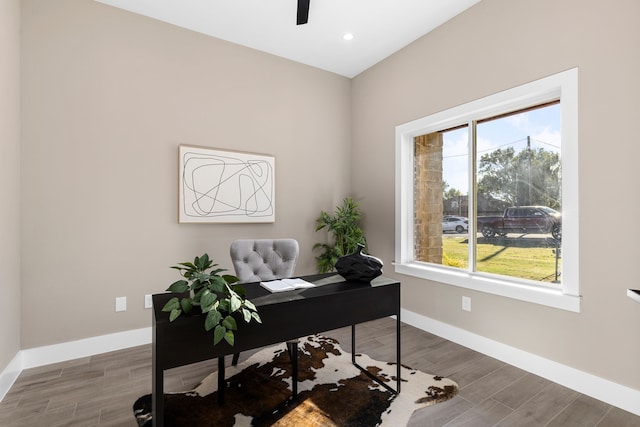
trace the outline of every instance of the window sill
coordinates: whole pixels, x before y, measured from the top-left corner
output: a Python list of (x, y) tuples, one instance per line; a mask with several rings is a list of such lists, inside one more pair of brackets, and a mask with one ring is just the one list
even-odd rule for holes
[(564, 294), (562, 290), (544, 286), (534, 285), (513, 281), (499, 280), (492, 277), (444, 267), (440, 267), (414, 262), (415, 263), (394, 264), (396, 273), (443, 283), (477, 291), (487, 293), (573, 312), (580, 312), (581, 296)]

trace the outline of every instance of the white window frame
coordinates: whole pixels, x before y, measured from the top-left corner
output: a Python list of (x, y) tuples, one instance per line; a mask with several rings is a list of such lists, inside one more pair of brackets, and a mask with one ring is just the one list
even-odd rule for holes
[[(575, 312), (580, 312), (579, 265), (578, 140), (578, 70), (575, 68), (513, 88), (400, 125), (396, 127), (396, 189), (395, 272), (420, 278)], [(560, 286), (547, 286), (539, 282), (532, 283), (516, 278), (486, 274), (417, 261), (414, 256), (414, 202), (413, 198), (414, 172), (414, 161), (413, 150), (415, 137), (481, 119), (558, 99), (560, 99), (562, 145), (561, 153), (562, 171), (562, 213), (563, 219), (562, 242), (562, 278)], [(476, 236), (474, 220), (469, 222), (469, 236)], [(469, 171), (474, 171), (473, 156), (469, 156)], [(469, 188), (473, 188), (474, 173), (469, 173)], [(471, 207), (475, 194), (469, 191)]]

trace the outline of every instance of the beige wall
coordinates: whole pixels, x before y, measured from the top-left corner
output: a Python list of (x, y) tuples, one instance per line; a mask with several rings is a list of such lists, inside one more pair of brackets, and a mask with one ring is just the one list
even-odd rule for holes
[[(301, 254), (296, 273), (314, 273), (316, 264), (310, 248), (324, 236), (314, 231), (315, 221), (321, 210), (332, 210), (350, 190), (350, 79), (191, 32), (88, 0), (26, 0), (22, 2), (23, 43), (22, 56), (23, 94), (22, 182), (23, 208), (22, 348), (28, 348), (151, 326), (151, 311), (143, 309), (143, 294), (161, 292), (179, 276), (170, 266), (206, 252), (222, 267), (232, 269), (227, 251), (234, 238), (290, 236), (299, 239)], [(276, 221), (272, 224), (177, 224), (177, 150), (180, 143), (269, 154), (276, 156)], [(128, 311), (119, 313), (113, 310), (117, 296), (128, 296)]]
[(20, 26), (20, 0), (0, 0), (0, 270), (2, 274), (0, 280), (3, 304), (0, 313), (0, 373), (17, 353), (20, 348), (20, 40), (19, 36)]
[[(400, 275), (403, 285), (403, 308), (636, 389), (640, 389), (640, 334), (640, 306), (625, 295), (628, 287), (640, 287), (637, 263), (640, 226), (635, 214), (640, 206), (635, 185), (640, 181), (640, 145), (635, 137), (640, 107), (640, 57), (638, 53), (640, 2), (633, 0), (618, 0), (611, 2), (575, 0), (484, 0), (472, 8), (353, 80), (353, 153), (368, 153), (367, 161), (353, 161), (353, 195), (363, 200), (366, 221), (364, 225), (372, 252), (390, 263), (394, 256), (394, 128), (399, 124), (573, 67), (579, 67), (580, 290), (583, 297), (582, 312), (577, 314)], [(472, 296), (473, 312), (461, 311), (461, 295)], [(389, 267), (384, 273), (394, 275)]]

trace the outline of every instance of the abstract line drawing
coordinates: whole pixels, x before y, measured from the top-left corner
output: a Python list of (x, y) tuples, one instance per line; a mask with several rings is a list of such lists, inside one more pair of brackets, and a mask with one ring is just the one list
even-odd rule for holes
[(266, 155), (179, 145), (179, 223), (214, 223), (275, 222), (275, 179), (274, 175), (275, 165), (275, 157)]

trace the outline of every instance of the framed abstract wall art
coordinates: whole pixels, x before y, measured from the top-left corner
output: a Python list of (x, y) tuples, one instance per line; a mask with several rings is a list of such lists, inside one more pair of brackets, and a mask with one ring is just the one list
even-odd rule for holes
[(179, 214), (178, 219), (180, 223), (266, 223), (275, 221), (275, 157), (267, 155), (232, 151), (184, 145), (179, 145)]

